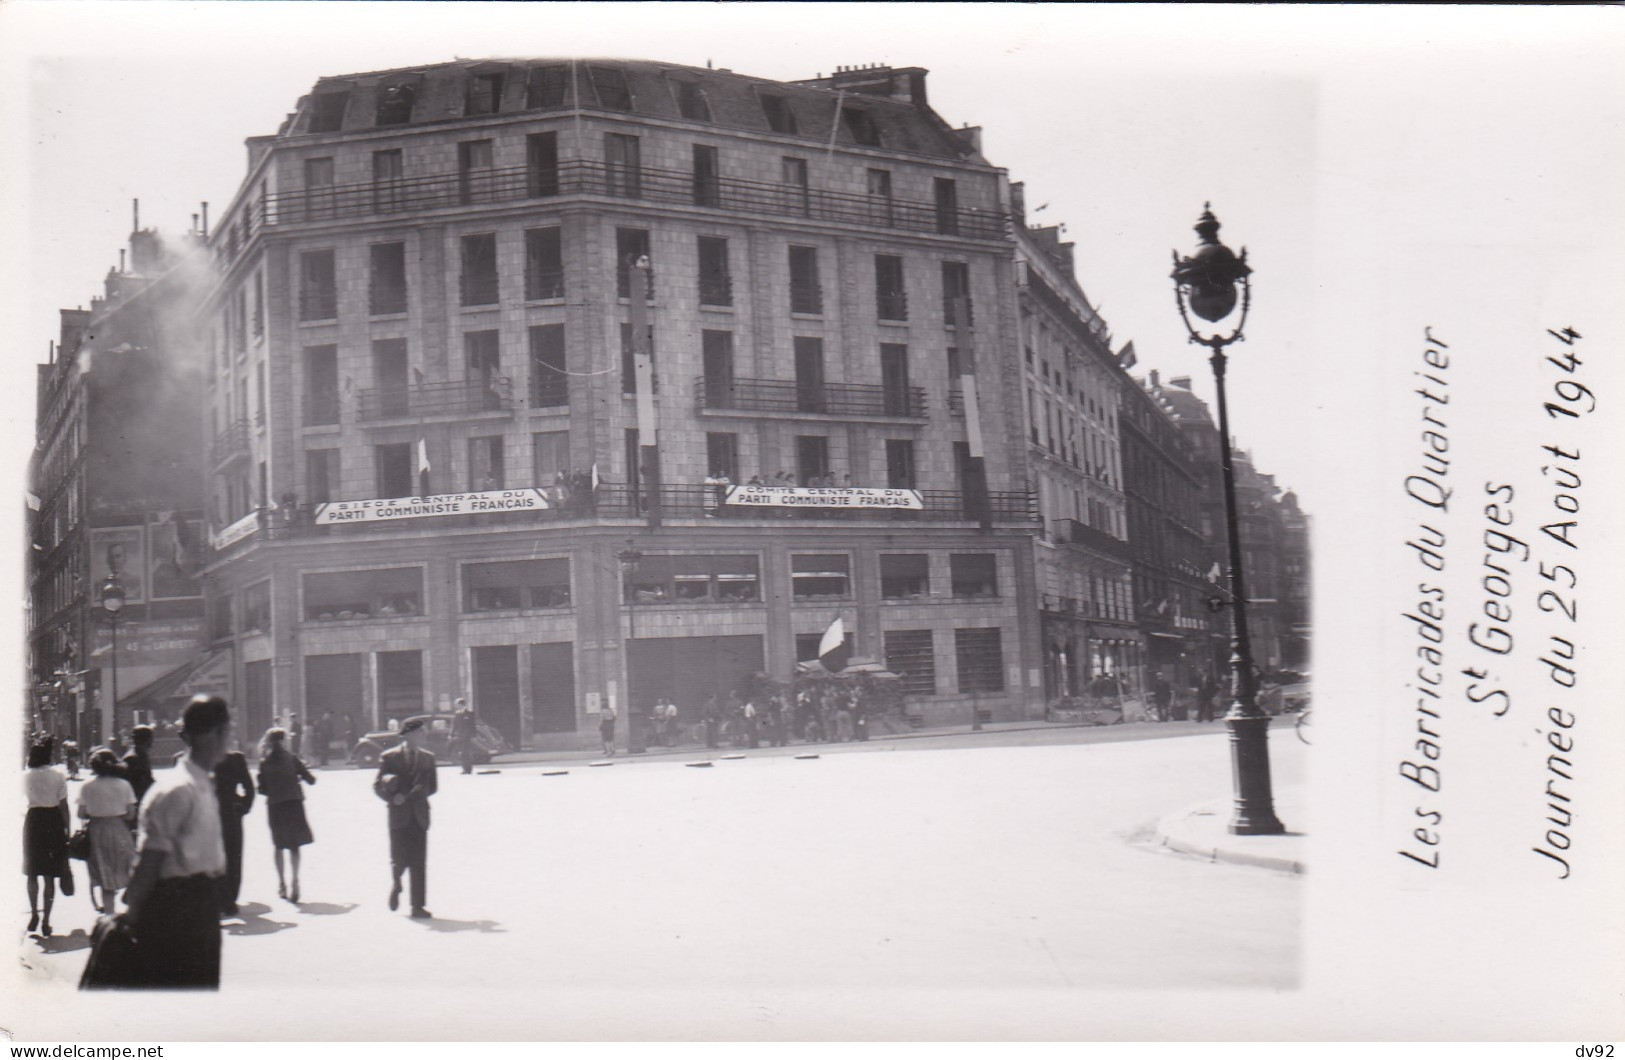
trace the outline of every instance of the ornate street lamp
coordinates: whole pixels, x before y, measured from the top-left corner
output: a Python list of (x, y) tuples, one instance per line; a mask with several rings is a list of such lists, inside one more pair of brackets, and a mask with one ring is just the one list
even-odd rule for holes
[[(1201, 240), (1195, 253), (1185, 258), (1174, 252), (1175, 299), (1192, 343), (1208, 346), (1216, 385), (1229, 560), (1229, 604), (1232, 609), (1232, 701), (1225, 719), (1230, 738), (1236, 804), (1228, 831), (1242, 835), (1274, 835), (1286, 831), (1274, 813), (1267, 738), (1270, 717), (1257, 703), (1258, 676), (1253, 664), (1247, 621), (1243, 566), (1225, 386), (1226, 347), (1241, 340), (1250, 302), (1250, 272), (1244, 248), (1239, 256), (1218, 240), (1219, 223), (1207, 203), (1195, 229)], [(1236, 310), (1239, 293), (1240, 315), (1230, 334), (1202, 335), (1192, 323), (1190, 313), (1212, 324), (1226, 319)]]
[(116, 573), (110, 573), (100, 588), (100, 602), (111, 628), (111, 709), (108, 721), (112, 730), (116, 731), (118, 724), (117, 712), (118, 700), (118, 623), (127, 597)]
[(633, 577), (637, 571), (643, 554), (632, 545), (632, 541), (628, 538), (627, 547), (616, 554), (623, 573), (623, 593), (627, 602), (628, 625), (628, 636), (624, 652), (625, 660), (627, 733), (627, 749), (629, 754), (640, 754), (646, 751), (641, 723), (641, 718), (633, 703), (632, 690), (633, 671), (632, 656), (632, 645), (636, 638), (635, 620), (636, 587)]

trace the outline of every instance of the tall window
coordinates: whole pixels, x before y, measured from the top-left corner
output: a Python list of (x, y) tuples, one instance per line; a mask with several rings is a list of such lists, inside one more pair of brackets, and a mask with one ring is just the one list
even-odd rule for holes
[(308, 502), (313, 505), (331, 502), (337, 497), (340, 480), (340, 450), (335, 448), (306, 451), (306, 476), (305, 491)]
[(413, 442), (375, 445), (376, 495), (381, 498), (413, 497), (416, 492), (413, 487)]
[(461, 236), (461, 305), (468, 306), (494, 304), (498, 302), (498, 277), (495, 233)]
[(693, 178), (692, 195), (694, 204), (705, 206), (719, 206), (721, 201), (718, 150), (712, 146), (696, 144), (692, 146), (692, 172)]
[(902, 257), (890, 255), (875, 255), (875, 279), (877, 315), (880, 320), (908, 320), (908, 310)]
[(1001, 629), (997, 627), (985, 628), (958, 629), (954, 630), (959, 691), (963, 693), (982, 692), (999, 692), (1005, 689)]
[(791, 311), (795, 313), (818, 314), (823, 312), (822, 292), (819, 274), (817, 248), (791, 245), (789, 251)]
[(571, 471), (569, 464), (568, 430), (536, 432), (532, 437), (534, 468), (533, 478), (536, 485), (551, 485), (559, 474), (569, 475)]
[(821, 338), (808, 336), (795, 336), (793, 340), (794, 362), (796, 376), (797, 410), (804, 412), (823, 413), (826, 407), (823, 342)]
[(483, 330), (464, 333), (465, 354), (468, 380), (471, 385), (471, 407), (492, 410), (501, 408), (501, 390), (499, 382), (502, 375), (499, 334), (496, 330)]
[(382, 339), (372, 341), (375, 384), (377, 388), (379, 415), (386, 417), (407, 415), (410, 409), (409, 370), (407, 345), (405, 339)]
[(549, 65), (532, 68), (529, 73), (526, 104), (529, 109), (560, 107), (566, 103), (567, 77), (569, 68), (563, 65)]
[(639, 138), (631, 135), (606, 133), (604, 139), (606, 194), (630, 198), (641, 198), (641, 159)]
[(738, 435), (731, 432), (708, 432), (706, 436), (707, 444), (707, 465), (709, 474), (713, 476), (724, 476), (734, 483), (739, 482)]
[(300, 320), (307, 321), (335, 319), (337, 314), (337, 296), (335, 266), (335, 252), (331, 249), (304, 251), (300, 255)]
[(706, 408), (731, 408), (734, 403), (734, 349), (732, 332), (716, 330), (702, 330), (702, 352)]
[(771, 130), (778, 133), (793, 134), (798, 132), (794, 113), (787, 98), (782, 96), (764, 94), (759, 97), (764, 116)]
[(712, 120), (709, 105), (703, 90), (697, 83), (686, 81), (675, 81), (673, 87), (681, 116), (687, 119), (708, 122)]
[(251, 300), (251, 323), (252, 333), (256, 338), (264, 335), (265, 320), (264, 309), (264, 273), (257, 270), (250, 282), (249, 288)]
[(966, 325), (974, 323), (974, 317), (970, 289), (968, 264), (963, 262), (943, 261), (941, 265), (944, 324), (955, 325), (955, 302), (962, 298)]
[(555, 195), (559, 190), (559, 164), (556, 132), (544, 132), (526, 136), (527, 158), (527, 190), (530, 197), (541, 197)]
[[(623, 298), (631, 298), (631, 274), (639, 257), (650, 257), (649, 230), (632, 228), (616, 228), (616, 239), (617, 295)], [(652, 267), (648, 270), (649, 294), (652, 299), (654, 291), (654, 271)]]
[(370, 245), (370, 312), (375, 315), (406, 312), (407, 307), (407, 283), (405, 249), (405, 243), (396, 242)]
[(811, 216), (809, 174), (806, 160), (794, 157), (783, 157), (781, 164), (781, 180), (785, 188), (785, 203), (787, 211), (807, 216)]
[(700, 304), (710, 306), (729, 306), (733, 305), (728, 242), (726, 238), (699, 236), (698, 242), (699, 288)]
[(819, 485), (827, 485), (826, 480), (830, 473), (829, 454), (829, 439), (824, 436), (796, 436), (798, 479), (802, 486)]
[(526, 230), (526, 300), (556, 299), (564, 297), (564, 261), (562, 251), (561, 229), (557, 227)]
[(957, 235), (959, 231), (959, 214), (957, 200), (957, 188), (954, 178), (934, 178), (934, 192), (936, 231), (943, 234)]
[(530, 360), (530, 402), (533, 407), (559, 407), (568, 405), (569, 379), (566, 366), (565, 333), (563, 324), (533, 325), (529, 330)]
[(462, 141), (458, 146), (459, 198), (465, 204), (490, 200), (494, 188), (494, 160), (492, 140)]
[(887, 478), (887, 487), (894, 489), (916, 489), (916, 467), (914, 442), (910, 439), (888, 439), (885, 443)]
[(306, 346), (306, 405), (304, 418), (307, 428), (329, 423), (338, 423), (338, 346)]
[(506, 489), (506, 483), (503, 436), (498, 435), (473, 437), (468, 439), (469, 491), (489, 491)]
[(502, 72), (490, 73), (476, 74), (470, 77), (467, 83), (465, 107), (465, 115), (473, 116), (499, 113), (505, 77)]
[(910, 695), (933, 695), (937, 692), (932, 630), (889, 630), (884, 633), (884, 652), (886, 669), (900, 676), (901, 691)]
[(374, 210), (385, 211), (405, 208), (407, 204), (404, 183), (403, 155), (401, 149), (378, 150), (372, 153), (372, 190)]
[(306, 219), (324, 219), (332, 216), (334, 201), (334, 166), (332, 157), (317, 157), (304, 159), (304, 197)]
[(883, 343), (880, 347), (880, 355), (884, 408), (887, 415), (906, 416), (914, 414), (911, 389), (909, 380), (908, 347), (901, 344)]
[(892, 184), (892, 174), (888, 169), (867, 169), (867, 189), (869, 217), (872, 223), (891, 227), (895, 222), (895, 217)]

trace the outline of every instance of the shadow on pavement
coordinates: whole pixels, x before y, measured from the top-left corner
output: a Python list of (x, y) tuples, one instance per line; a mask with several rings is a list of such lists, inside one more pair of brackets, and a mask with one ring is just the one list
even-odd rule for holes
[(301, 902), (295, 904), (301, 914), (325, 916), (346, 914), (357, 908), (357, 903), (347, 903), (341, 904), (314, 902)]
[(42, 952), (56, 954), (88, 949), (90, 945), (90, 938), (83, 929), (77, 928), (65, 936), (53, 936), (48, 938), (36, 935), (31, 936), (37, 943)]
[(222, 928), (226, 934), (236, 936), (250, 936), (271, 934), (296, 927), (294, 923), (271, 920), (262, 915), (271, 911), (269, 907), (259, 903), (252, 903), (241, 906), (236, 917), (223, 921)]
[(451, 932), (478, 931), (484, 933), (505, 933), (505, 929), (496, 922), (490, 920), (468, 921), (449, 920), (444, 918), (434, 917), (421, 922), (429, 929), (440, 932)]

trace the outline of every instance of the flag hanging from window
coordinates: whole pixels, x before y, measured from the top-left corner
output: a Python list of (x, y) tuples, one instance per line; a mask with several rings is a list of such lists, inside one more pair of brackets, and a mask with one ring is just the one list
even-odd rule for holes
[(420, 438), (417, 448), (417, 468), (419, 480), (419, 496), (426, 496), (430, 494), (430, 482), (429, 478), (431, 467), (428, 455), (426, 439)]
[(849, 655), (843, 621), (838, 614), (823, 634), (819, 644), (818, 653), (819, 661), (824, 668), (832, 672), (839, 672), (845, 669)]
[(599, 470), (596, 461), (591, 465), (591, 489), (595, 492), (598, 490), (600, 482)]

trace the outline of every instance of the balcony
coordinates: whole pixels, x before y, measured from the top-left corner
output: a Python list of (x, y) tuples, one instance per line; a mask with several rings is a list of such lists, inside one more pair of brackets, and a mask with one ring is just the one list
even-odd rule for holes
[[(615, 165), (589, 160), (570, 160), (546, 171), (522, 167), (482, 169), (466, 175), (455, 173), (315, 188), (271, 194), (248, 217), (249, 233), (260, 227), (423, 211), (430, 209), (584, 194), (643, 200), (651, 203), (695, 206), (696, 179), (691, 171)], [(777, 183), (723, 177), (705, 179), (705, 208), (737, 213), (809, 218), (818, 221), (937, 234), (945, 230), (936, 204), (891, 200), (880, 210), (870, 195), (808, 189)], [(1001, 211), (960, 208), (950, 211), (958, 236), (980, 239), (1002, 239), (1008, 218)]]
[(367, 389), (358, 392), (358, 419), (364, 423), (408, 417), (472, 415), (478, 413), (508, 411), (512, 408), (511, 381), (506, 377), (499, 377), (488, 383), (482, 380), (452, 381)]
[(1129, 544), (1091, 526), (1070, 518), (1053, 520), (1052, 532), (1057, 542), (1082, 546), (1124, 560), (1132, 558)]
[(239, 419), (215, 435), (211, 449), (212, 462), (216, 465), (224, 464), (239, 457), (245, 457), (250, 454), (249, 425), (246, 420)]
[[(545, 509), (384, 520), (314, 526), (308, 509), (291, 510), (266, 525), (256, 540), (282, 540), (448, 530), (465, 528), (526, 527), (581, 520), (636, 520), (647, 516), (646, 497), (641, 497), (624, 484), (603, 483), (597, 491), (572, 494), (561, 502), (554, 502), (552, 489), (545, 490), (554, 506)], [(979, 519), (962, 490), (920, 490), (923, 510), (889, 510), (735, 507), (724, 505), (716, 487), (699, 484), (667, 484), (660, 489), (663, 517), (670, 520), (721, 520), (744, 523), (829, 520), (861, 525), (894, 524), (899, 521), (973, 523)], [(1025, 491), (998, 491), (989, 493), (989, 517), (996, 526), (1028, 528), (1039, 521), (1036, 494)]]
[(924, 419), (928, 413), (924, 387), (890, 388), (876, 384), (840, 383), (804, 383), (793, 380), (733, 379), (729, 380), (700, 377), (695, 382), (696, 409), (702, 413), (733, 415), (763, 414), (793, 416), (820, 415), (840, 419), (877, 417), (888, 418)]

